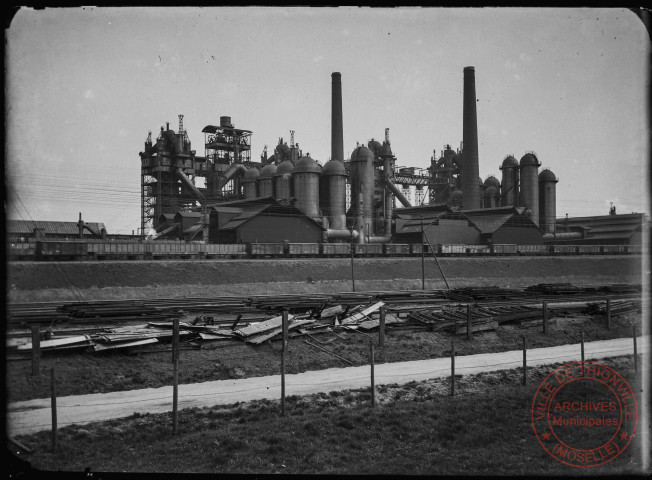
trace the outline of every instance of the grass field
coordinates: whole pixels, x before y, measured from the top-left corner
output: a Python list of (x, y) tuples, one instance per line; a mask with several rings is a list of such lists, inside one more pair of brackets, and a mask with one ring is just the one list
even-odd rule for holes
[[(180, 412), (177, 436), (172, 435), (171, 415), (135, 415), (130, 418), (76, 427), (66, 427), (59, 431), (59, 451), (52, 453), (50, 432), (17, 438), (35, 451), (28, 458), (34, 468), (45, 470), (108, 472), (343, 474), (496, 475), (584, 475), (641, 474), (642, 446), (638, 435), (620, 456), (603, 466), (586, 469), (567, 466), (550, 457), (537, 442), (531, 426), (530, 413), (534, 392), (541, 381), (554, 367), (530, 368), (528, 386), (521, 386), (521, 370), (503, 371), (457, 378), (455, 398), (449, 395), (450, 379), (377, 387), (377, 407), (371, 408), (369, 389), (326, 393), (305, 397), (289, 397), (286, 402), (286, 417), (281, 417), (279, 402), (266, 400), (207, 409), (191, 409)], [(603, 361), (617, 370), (640, 392), (640, 377), (635, 376), (632, 357), (620, 357)]]

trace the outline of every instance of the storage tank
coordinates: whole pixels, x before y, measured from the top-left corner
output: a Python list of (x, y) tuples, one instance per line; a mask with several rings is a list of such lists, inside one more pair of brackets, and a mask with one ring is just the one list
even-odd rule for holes
[(351, 207), (348, 216), (357, 219), (353, 221), (356, 228), (361, 234), (359, 238), (364, 238), (365, 235), (372, 236), (374, 233), (372, 229), (373, 213), (374, 187), (374, 169), (373, 165), (374, 155), (371, 150), (363, 146), (359, 146), (351, 153), (351, 178), (350, 182), (351, 194)]
[(483, 184), (485, 189), (486, 188), (490, 187), (488, 186), (494, 186), (499, 192), (500, 188), (500, 182), (495, 176), (491, 175), (490, 174), (485, 180)]
[(484, 193), (484, 209), (491, 208), (497, 208), (498, 189), (494, 185), (490, 185), (485, 188)]
[(368, 142), (367, 147), (373, 152), (375, 156), (379, 156), (383, 153), (382, 148), (383, 150), (383, 146), (381, 143), (374, 139), (373, 139)]
[(502, 172), (502, 181), (500, 186), (501, 206), (519, 206), (519, 175), (518, 162), (514, 156), (508, 155), (504, 159), (500, 169)]
[(463, 193), (461, 190), (457, 189), (451, 193), (448, 203), (449, 206), (454, 206), (459, 207), (462, 205), (463, 197)]
[(528, 152), (520, 159), (520, 179), (519, 206), (528, 208), (531, 212), (531, 217), (535, 224), (539, 226), (539, 203), (538, 180), (538, 168), (540, 164), (536, 156), (532, 152)]
[(346, 230), (346, 183), (347, 173), (343, 163), (334, 159), (332, 159), (323, 166), (320, 182), (320, 200), (322, 213), (327, 216), (329, 223), (329, 227), (334, 230)]
[(275, 193), (277, 201), (291, 198), (293, 194), (292, 187), (292, 176), (294, 169), (294, 164), (289, 159), (282, 162), (277, 166), (275, 176), (274, 174)]
[(268, 164), (261, 169), (260, 174), (258, 181), (258, 195), (261, 197), (270, 197), (274, 198), (274, 187), (273, 182), (276, 171), (276, 166), (272, 164)]
[(539, 212), (540, 226), (544, 233), (555, 233), (556, 205), (556, 184), (558, 180), (554, 173), (550, 169), (545, 169), (538, 175), (539, 189)]
[(250, 167), (245, 173), (242, 179), (243, 190), (245, 199), (257, 198), (258, 194), (257, 182), (260, 175), (259, 170), (255, 167)]
[(309, 217), (316, 219), (320, 217), (319, 204), (319, 183), (322, 170), (321, 166), (314, 160), (308, 156), (304, 156), (299, 159), (294, 167), (293, 181), (294, 185), (294, 196), (297, 202), (296, 206)]

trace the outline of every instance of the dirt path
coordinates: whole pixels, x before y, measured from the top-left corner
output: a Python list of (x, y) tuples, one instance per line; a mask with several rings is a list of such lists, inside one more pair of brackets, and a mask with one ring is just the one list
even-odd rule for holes
[[(62, 397), (57, 399), (58, 427), (74, 424), (82, 424), (130, 416), (136, 413), (162, 413), (171, 411), (172, 401), (172, 386), (158, 388)], [(235, 380), (224, 380), (179, 386), (179, 409), (227, 404), (265, 398), (275, 399), (280, 397), (280, 375), (271, 375)], [(352, 389), (368, 386), (370, 381), (370, 366), (337, 368), (286, 375), (286, 395), (304, 395), (313, 393)], [(445, 358), (380, 364), (375, 365), (375, 385), (402, 383), (450, 376), (450, 359)], [(7, 406), (8, 435), (13, 436), (51, 429), (51, 413), (50, 398), (13, 403)], [(497, 353), (472, 355), (456, 357), (455, 375), (465, 375), (522, 367), (522, 350)], [(528, 350), (527, 359), (528, 367), (580, 360), (580, 344), (572, 344), (553, 347)], [(590, 360), (633, 354), (633, 342), (631, 338), (617, 339), (585, 343), (585, 359)], [(638, 354), (648, 355), (650, 350), (650, 335), (637, 338)]]

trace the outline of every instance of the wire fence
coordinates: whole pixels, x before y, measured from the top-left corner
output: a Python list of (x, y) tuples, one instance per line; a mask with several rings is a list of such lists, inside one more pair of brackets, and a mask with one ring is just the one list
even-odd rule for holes
[[(321, 392), (368, 388), (375, 407), (375, 393), (378, 385), (397, 384), (434, 379), (450, 379), (450, 395), (455, 395), (455, 381), (461, 374), (473, 374), (501, 370), (516, 370), (522, 373), (522, 385), (527, 385), (528, 367), (583, 360), (585, 355), (584, 334), (579, 345), (573, 345), (577, 352), (562, 354), (553, 347), (538, 349), (536, 354), (528, 358), (526, 336), (522, 335), (522, 365), (519, 360), (518, 346), (513, 351), (483, 355), (482, 360), (472, 355), (459, 356), (456, 366), (456, 344), (465, 341), (453, 338), (450, 351), (450, 367), (446, 363), (446, 357), (410, 362), (392, 363), (375, 364), (374, 347), (380, 343), (381, 331), (375, 336), (369, 336), (366, 343), (370, 348), (367, 364), (344, 368), (340, 377), (334, 377), (331, 370), (326, 377), (324, 371), (311, 371), (292, 375), (292, 381), (287, 384), (290, 395), (303, 395)], [(160, 405), (170, 402), (173, 417), (173, 435), (177, 430), (178, 394), (178, 375), (174, 375), (173, 385), (159, 388), (149, 395), (137, 390), (139, 398), (129, 399), (129, 392), (115, 392), (121, 398), (111, 399), (106, 397), (112, 394), (97, 394), (100, 401), (84, 401), (81, 397), (78, 402), (57, 402), (55, 370), (53, 366), (50, 370), (51, 376), (51, 422), (33, 423), (30, 428), (44, 430), (52, 426), (52, 447), (55, 451), (58, 445), (57, 432), (58, 428), (80, 422), (87, 423), (93, 421), (75, 413), (89, 408), (101, 411), (126, 405), (163, 412), (167, 410)], [(238, 403), (237, 398), (244, 397), (248, 400), (271, 398), (277, 395), (280, 386), (281, 415), (285, 415), (286, 381), (284, 353), (290, 344), (286, 326), (282, 345), (279, 375), (218, 381), (201, 384), (186, 384), (180, 398), (181, 404), (191, 399), (208, 399), (203, 406)], [(592, 358), (603, 358), (626, 355), (623, 345), (605, 345), (587, 355)], [(632, 326), (632, 349), (628, 351), (634, 356), (634, 369), (638, 369), (636, 327)], [(179, 340), (173, 342), (173, 365), (176, 370), (180, 354)], [(237, 383), (256, 383), (239, 389)], [(178, 319), (175, 320), (175, 336), (178, 340)], [(379, 349), (382, 356), (385, 352), (384, 346)], [(69, 413), (59, 416), (56, 411)], [(245, 354), (242, 358), (257, 356)], [(173, 395), (168, 391), (172, 387)]]

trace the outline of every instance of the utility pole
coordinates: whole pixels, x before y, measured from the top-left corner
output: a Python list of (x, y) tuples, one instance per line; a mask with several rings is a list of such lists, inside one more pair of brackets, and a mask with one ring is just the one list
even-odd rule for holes
[(421, 214), (421, 241), (422, 249), (421, 256), (422, 278), (422, 290), (425, 290), (425, 257), (424, 250), (425, 252), (424, 233), (423, 218), (423, 214)]
[(350, 228), (351, 234), (351, 242), (350, 246), (351, 260), (351, 269), (352, 287), (352, 291), (355, 292), (355, 288), (354, 269), (354, 242), (353, 233), (354, 229), (352, 225)]

